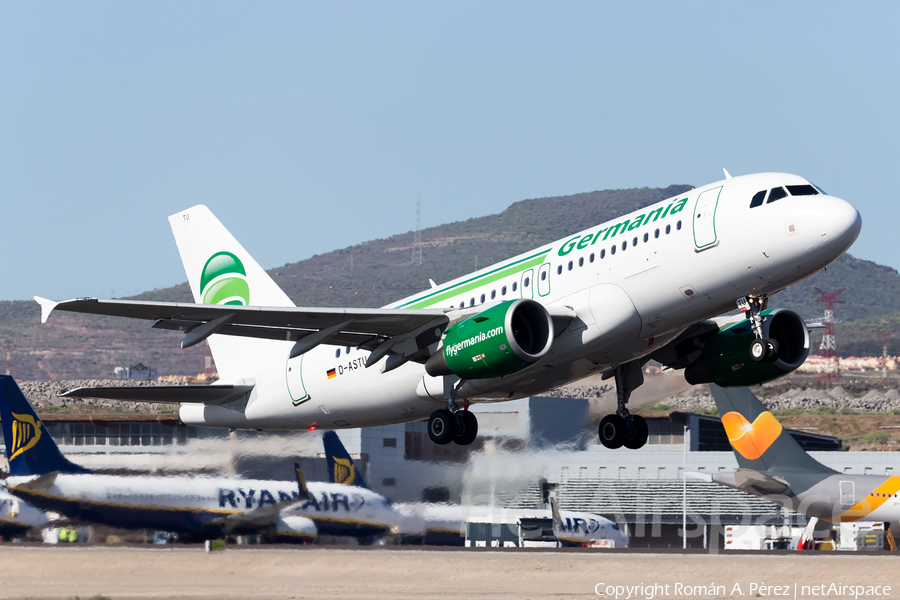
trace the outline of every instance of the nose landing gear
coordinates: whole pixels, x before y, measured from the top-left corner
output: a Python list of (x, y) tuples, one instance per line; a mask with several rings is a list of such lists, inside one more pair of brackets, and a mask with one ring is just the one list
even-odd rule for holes
[(447, 408), (435, 410), (431, 415), (428, 421), (428, 432), (430, 439), (437, 445), (448, 445), (451, 441), (459, 445), (469, 445), (477, 438), (478, 424), (476, 416), (469, 411), (460, 409), (456, 402), (456, 393), (465, 381), (460, 379), (454, 386), (451, 376), (446, 376), (444, 383), (444, 393), (447, 400)]
[(756, 338), (751, 344), (750, 349), (751, 358), (756, 362), (767, 361), (773, 362), (779, 358), (779, 345), (776, 340), (769, 338), (764, 338), (762, 327), (764, 320), (760, 313), (767, 308), (767, 295), (756, 297), (741, 297), (736, 302), (738, 309), (750, 320), (752, 329)]
[(648, 426), (645, 419), (638, 415), (632, 415), (625, 405), (630, 397), (632, 391), (643, 383), (643, 374), (640, 363), (636, 360), (616, 367), (614, 374), (617, 392), (617, 409), (615, 414), (608, 415), (603, 418), (599, 427), (599, 436), (601, 444), (605, 447), (612, 449), (616, 449), (623, 446), (630, 449), (637, 449), (645, 445), (648, 437)]

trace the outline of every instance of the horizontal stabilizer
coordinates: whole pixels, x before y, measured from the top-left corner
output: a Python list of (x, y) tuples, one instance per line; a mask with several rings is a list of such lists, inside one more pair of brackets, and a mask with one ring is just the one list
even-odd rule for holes
[(249, 393), (253, 389), (253, 385), (175, 385), (170, 386), (110, 387), (80, 387), (61, 394), (62, 397), (93, 398), (135, 402), (158, 403), (164, 404), (169, 403), (176, 404), (185, 403), (224, 404), (238, 399)]
[(712, 475), (713, 482), (747, 492), (756, 492), (764, 494), (782, 494), (790, 490), (790, 483), (781, 476), (770, 476), (752, 469), (739, 469), (733, 472), (719, 472)]

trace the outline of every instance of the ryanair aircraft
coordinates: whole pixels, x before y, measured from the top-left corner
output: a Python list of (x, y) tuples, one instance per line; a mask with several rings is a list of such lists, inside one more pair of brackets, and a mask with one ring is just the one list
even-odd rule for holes
[(16, 537), (23, 535), (33, 528), (37, 529), (47, 525), (49, 521), (45, 513), (9, 494), (4, 484), (0, 483), (0, 539)]
[(313, 541), (318, 533), (333, 535), (351, 535), (367, 541), (395, 527), (398, 518), (382, 496), (368, 490), (352, 490), (332, 483), (306, 482), (296, 465), (297, 482), (204, 477), (113, 476), (96, 473), (73, 463), (64, 457), (12, 377), (0, 375), (0, 414), (10, 471), (6, 486), (12, 494), (44, 510), (57, 512), (71, 519), (129, 529), (152, 529), (178, 533), (185, 539), (214, 539), (226, 534), (261, 534), (273, 541), (296, 542)]
[(709, 480), (765, 499), (808, 516), (836, 522), (877, 521), (888, 523), (892, 532), (900, 531), (900, 475), (851, 475), (838, 472), (818, 462), (807, 453), (748, 388), (726, 389), (711, 384), (712, 394), (739, 466), (738, 471), (711, 473)]
[[(687, 382), (741, 387), (771, 380), (799, 368), (809, 353), (808, 327), (798, 315), (785, 309), (766, 310), (769, 296), (822, 270), (848, 250), (862, 229), (856, 208), (796, 175), (772, 172), (730, 178), (723, 179), (587, 229), (378, 309), (298, 308), (205, 206), (195, 206), (168, 218), (197, 304), (188, 304), (82, 298), (58, 303), (37, 297), (45, 322), (53, 310), (149, 319), (156, 328), (184, 331), (183, 348), (208, 340), (222, 379), (217, 385), (188, 387), (82, 388), (67, 395), (180, 404), (180, 420), (191, 425), (265, 429), (352, 428), (428, 419), (428, 433), (436, 444), (470, 444), (477, 434), (477, 418), (465, 408), (472, 402), (529, 397), (599, 372), (616, 381), (618, 406), (599, 424), (600, 441), (608, 447), (640, 448), (647, 439), (647, 423), (628, 409), (630, 394), (643, 383), (642, 367), (652, 358), (673, 369), (684, 369)], [(738, 306), (744, 317), (715, 318)]]

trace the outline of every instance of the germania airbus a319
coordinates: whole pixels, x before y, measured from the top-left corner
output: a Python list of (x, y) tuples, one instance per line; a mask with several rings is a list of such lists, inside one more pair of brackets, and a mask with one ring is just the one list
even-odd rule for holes
[[(168, 218), (197, 304), (187, 304), (82, 298), (58, 303), (39, 298), (44, 322), (54, 310), (148, 319), (158, 328), (185, 331), (182, 348), (208, 339), (221, 379), (218, 385), (126, 388), (81, 388), (68, 395), (180, 403), (180, 419), (190, 425), (264, 429), (351, 428), (427, 419), (429, 436), (436, 443), (471, 444), (477, 433), (477, 419), (466, 407), (469, 403), (528, 397), (599, 372), (615, 380), (618, 406), (599, 425), (604, 446), (638, 448), (646, 442), (647, 423), (629, 410), (629, 396), (643, 381), (642, 366), (652, 359), (684, 372), (688, 382), (740, 387), (774, 379), (799, 367), (809, 354), (809, 333), (803, 319), (787, 309), (767, 310), (767, 297), (822, 270), (850, 248), (861, 230), (861, 216), (853, 206), (794, 174), (769, 173), (726, 178), (595, 226), (377, 309), (298, 308), (205, 206), (195, 206)], [(716, 317), (738, 306), (743, 316)]]

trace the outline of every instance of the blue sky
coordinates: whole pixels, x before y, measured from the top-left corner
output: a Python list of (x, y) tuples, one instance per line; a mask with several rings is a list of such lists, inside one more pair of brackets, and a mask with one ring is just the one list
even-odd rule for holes
[(851, 253), (900, 268), (892, 178), (900, 161), (898, 3), (758, 2), (416, 2), (0, 2), (0, 193), (3, 224), (0, 299), (124, 296), (186, 280), (165, 217), (197, 203), (206, 203), (264, 267), (273, 267), (352, 244), (414, 229), (416, 197), (421, 197), (423, 226), (499, 212), (516, 200), (612, 188), (701, 184), (721, 179), (723, 166), (735, 175), (760, 171), (794, 171), (855, 204), (864, 216), (863, 231)]

